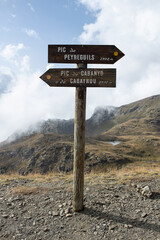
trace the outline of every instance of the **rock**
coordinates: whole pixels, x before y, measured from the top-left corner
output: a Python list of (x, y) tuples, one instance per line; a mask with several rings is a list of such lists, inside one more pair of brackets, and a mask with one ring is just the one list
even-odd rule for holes
[(50, 197), (47, 196), (47, 197), (43, 199), (46, 201), (50, 200)]
[(65, 210), (65, 214), (67, 214), (72, 212), (72, 209), (70, 207)]
[(128, 227), (129, 228), (133, 228), (133, 225), (129, 224)]
[(34, 227), (36, 225), (36, 221), (34, 221), (33, 224)]
[(141, 188), (140, 184), (139, 186), (138, 184), (136, 187), (137, 192), (140, 192)]
[(140, 209), (136, 209), (135, 211), (136, 213), (140, 213), (142, 211)]
[(130, 224), (125, 224), (124, 227), (127, 228), (132, 228), (134, 227)]
[(103, 205), (103, 209), (106, 210), (107, 210), (107, 209), (106, 205)]
[(8, 214), (4, 213), (2, 215), (3, 218), (8, 218), (9, 217)]
[(145, 187), (141, 189), (141, 191), (142, 195), (148, 198), (150, 198), (152, 196), (152, 192), (150, 187), (149, 186), (145, 186)]
[(67, 216), (65, 217), (72, 217), (73, 215), (69, 213), (65, 215)]
[(141, 193), (144, 197), (151, 198), (152, 196), (152, 192), (150, 187), (148, 186), (143, 187), (143, 188), (139, 185), (138, 184), (136, 188), (137, 192)]
[(70, 199), (68, 202), (68, 206), (71, 206), (72, 205), (72, 201)]
[(46, 227), (42, 230), (45, 232), (48, 232), (49, 230), (50, 229)]
[(131, 183), (131, 186), (135, 188), (138, 186), (134, 183)]
[(116, 227), (116, 225), (110, 225), (109, 228), (109, 230), (114, 230)]
[(7, 203), (7, 206), (12, 206), (12, 203)]
[(119, 198), (119, 195), (117, 194), (114, 195), (115, 198)]
[(61, 217), (64, 213), (64, 210), (62, 208), (60, 211), (60, 215)]
[(53, 211), (52, 214), (52, 216), (57, 217), (55, 216), (59, 216), (59, 213), (57, 211)]
[(147, 213), (143, 212), (141, 215), (142, 218), (145, 218), (147, 215)]

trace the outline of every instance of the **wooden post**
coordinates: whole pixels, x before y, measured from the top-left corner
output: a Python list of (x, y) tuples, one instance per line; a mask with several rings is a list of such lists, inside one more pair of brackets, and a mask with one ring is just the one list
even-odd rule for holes
[[(83, 201), (84, 181), (84, 169), (85, 149), (85, 125), (86, 105), (86, 87), (76, 87), (75, 106), (75, 115), (74, 136), (74, 167), (73, 172), (74, 176), (73, 183), (73, 210), (76, 212), (83, 210)], [(86, 64), (80, 63), (82, 64), (77, 64), (77, 67), (81, 69), (82, 68), (87, 68), (87, 64)]]

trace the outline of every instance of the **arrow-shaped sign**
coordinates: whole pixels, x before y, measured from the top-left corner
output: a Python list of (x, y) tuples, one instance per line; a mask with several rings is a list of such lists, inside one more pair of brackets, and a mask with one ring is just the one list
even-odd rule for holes
[(40, 78), (50, 86), (67, 87), (116, 87), (116, 69), (80, 69), (76, 68), (78, 69), (50, 69), (43, 74)]
[(119, 50), (116, 46), (112, 45), (48, 45), (48, 63), (82, 63), (103, 64), (112, 64), (114, 63), (124, 56), (124, 53)]

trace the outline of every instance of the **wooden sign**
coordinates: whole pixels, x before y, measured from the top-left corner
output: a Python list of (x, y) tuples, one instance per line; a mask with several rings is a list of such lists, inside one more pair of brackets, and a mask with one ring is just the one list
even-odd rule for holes
[(44, 81), (50, 86), (67, 87), (116, 87), (116, 69), (50, 69), (44, 73), (40, 78)]
[(101, 64), (112, 64), (114, 63), (124, 56), (124, 53), (119, 50), (116, 46), (112, 45), (48, 45), (48, 63), (80, 63)]

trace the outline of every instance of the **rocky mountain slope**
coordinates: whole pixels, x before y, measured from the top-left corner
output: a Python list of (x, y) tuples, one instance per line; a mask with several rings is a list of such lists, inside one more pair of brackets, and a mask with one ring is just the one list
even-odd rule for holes
[[(156, 95), (118, 108), (110, 107), (96, 109), (91, 118), (86, 121), (86, 141), (85, 170), (89, 171), (92, 169), (101, 170), (107, 168), (108, 164), (116, 165), (120, 167), (124, 164), (134, 161), (141, 161), (160, 162), (160, 95)], [(73, 168), (73, 142), (74, 120), (47, 120), (49, 121), (39, 123), (36, 127), (27, 132), (17, 136), (16, 140), (10, 141), (16, 136), (12, 136), (9, 141), (1, 144), (0, 151), (0, 173), (16, 171), (22, 174), (26, 174), (30, 172), (39, 172), (44, 173), (51, 171), (70, 172)]]

